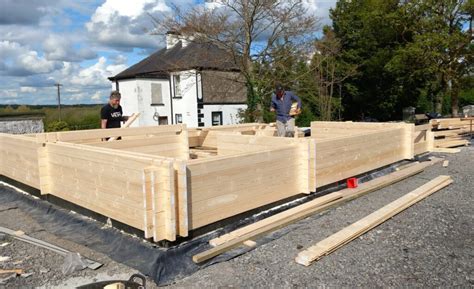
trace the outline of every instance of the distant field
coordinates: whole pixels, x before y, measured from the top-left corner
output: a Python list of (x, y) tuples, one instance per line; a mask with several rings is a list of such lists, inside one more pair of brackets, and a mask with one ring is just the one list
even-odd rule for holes
[(59, 114), (57, 106), (49, 106), (45, 105), (41, 106), (19, 105), (0, 105), (0, 117), (5, 116), (38, 116), (43, 117), (43, 121), (45, 126), (45, 131), (72, 130), (91, 129), (100, 128), (100, 110), (102, 105), (65, 105), (61, 106), (61, 122), (59, 122)]

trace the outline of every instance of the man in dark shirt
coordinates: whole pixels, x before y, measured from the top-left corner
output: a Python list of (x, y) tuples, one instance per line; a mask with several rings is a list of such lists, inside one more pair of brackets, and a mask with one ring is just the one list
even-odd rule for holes
[(121, 128), (121, 121), (126, 121), (128, 118), (128, 116), (123, 116), (122, 108), (120, 105), (121, 94), (117, 91), (112, 91), (109, 100), (108, 104), (104, 105), (101, 110), (101, 129), (110, 128)]
[[(277, 117), (276, 122), (277, 128), (277, 132), (278, 136), (283, 137), (293, 137), (295, 132), (295, 120), (294, 116), (300, 113), (301, 109), (301, 102), (300, 98), (290, 91), (285, 91), (281, 84), (277, 84), (275, 92), (272, 96), (271, 106), (270, 111), (275, 112), (276, 110)], [(292, 107), (293, 102), (297, 102), (296, 110), (293, 115), (290, 115), (290, 111)]]

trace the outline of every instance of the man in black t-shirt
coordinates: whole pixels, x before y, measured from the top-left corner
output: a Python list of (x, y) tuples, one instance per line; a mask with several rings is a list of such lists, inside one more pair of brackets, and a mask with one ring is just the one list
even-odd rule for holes
[(121, 95), (119, 91), (112, 91), (109, 100), (108, 104), (104, 105), (101, 110), (101, 129), (110, 128), (121, 128), (121, 121), (125, 121), (128, 120), (128, 116), (123, 116), (123, 112), (120, 103)]

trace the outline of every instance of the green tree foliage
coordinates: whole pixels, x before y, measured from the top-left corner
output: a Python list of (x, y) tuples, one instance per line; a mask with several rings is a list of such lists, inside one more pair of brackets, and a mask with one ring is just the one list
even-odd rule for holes
[(67, 122), (57, 120), (59, 121), (54, 121), (49, 123), (46, 127), (46, 131), (48, 132), (63, 131), (67, 131), (71, 129), (69, 129), (69, 125)]
[(461, 91), (459, 98), (459, 107), (463, 107), (467, 105), (474, 105), (474, 76), (465, 76), (461, 81), (460, 83)]
[(337, 3), (335, 8), (330, 11), (335, 36), (341, 42), (341, 52), (337, 60), (350, 64), (357, 65), (357, 74), (347, 79), (342, 86), (343, 96), (344, 116), (348, 119), (360, 119), (366, 117), (371, 117), (380, 120), (388, 120), (401, 116), (402, 106), (410, 103), (402, 100), (403, 90), (396, 84), (396, 76), (387, 69), (386, 65), (392, 58), (397, 48), (406, 41), (398, 13), (399, 9), (399, 1), (393, 0), (342, 0)]
[[(402, 78), (406, 83), (411, 79), (425, 85), (428, 96), (434, 103), (434, 109), (442, 113), (442, 106), (448, 106), (453, 116), (458, 114), (459, 100), (459, 94), (461, 90), (461, 79), (466, 75), (473, 72), (472, 66), (474, 47), (472, 43), (472, 29), (469, 25), (472, 21), (473, 0), (465, 1), (450, 0), (444, 1), (424, 0), (406, 2), (400, 9), (402, 17), (406, 23), (412, 23), (411, 31), (412, 35), (412, 40), (398, 50), (393, 62), (395, 70), (402, 72)], [(443, 105), (443, 99), (447, 99), (451, 102)]]
[(339, 93), (341, 90), (341, 86), (344, 80), (349, 77), (354, 76), (358, 65), (345, 62), (337, 58), (341, 52), (341, 41), (335, 37), (334, 31), (327, 25), (323, 30), (323, 37), (315, 43), (315, 53), (312, 59), (310, 67), (314, 78), (315, 86), (317, 90), (317, 102), (319, 109), (321, 120), (328, 121), (340, 118), (340, 113), (342, 109), (341, 100)]
[(338, 60), (359, 65), (357, 76), (351, 77), (344, 83), (343, 90), (345, 111), (348, 118), (357, 118), (369, 116), (382, 120), (386, 120), (399, 118), (403, 107), (414, 106), (421, 110), (442, 111), (443, 107), (450, 107), (451, 112), (456, 115), (459, 104), (459, 94), (464, 95), (462, 91), (461, 79), (472, 72), (473, 49), (472, 24), (473, 1), (445, 0), (447, 1), (429, 0), (397, 1), (392, 0), (341, 0), (331, 12), (335, 34), (342, 44), (342, 51)]

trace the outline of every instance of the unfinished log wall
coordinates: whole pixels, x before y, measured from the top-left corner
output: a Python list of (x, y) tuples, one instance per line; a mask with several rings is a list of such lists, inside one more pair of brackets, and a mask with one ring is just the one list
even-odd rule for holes
[[(264, 124), (251, 124), (188, 130), (182, 125), (50, 133), (27, 136), (0, 135), (1, 174), (39, 189), (44, 194), (51, 194), (141, 230), (147, 238), (152, 238), (156, 241), (166, 239), (172, 241), (178, 236), (187, 236), (189, 231), (253, 209), (299, 194), (314, 191), (319, 187), (414, 156), (416, 139), (413, 125), (399, 124), (371, 124), (312, 122), (313, 137), (307, 138), (278, 138), (270, 136), (262, 136), (262, 131), (273, 131)], [(189, 147), (211, 147), (217, 154), (205, 158), (189, 159)], [(120, 136), (123, 140), (107, 142), (102, 138)]]

